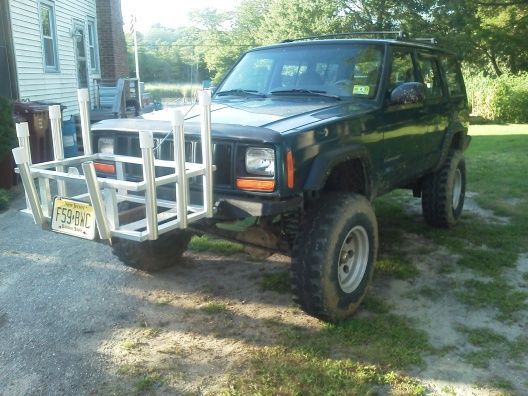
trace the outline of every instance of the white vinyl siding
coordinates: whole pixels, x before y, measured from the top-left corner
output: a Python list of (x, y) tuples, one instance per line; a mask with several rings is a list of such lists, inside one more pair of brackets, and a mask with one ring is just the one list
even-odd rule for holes
[[(20, 99), (26, 99), (34, 101), (58, 102), (68, 107), (64, 112), (64, 118), (68, 119), (71, 115), (78, 114), (77, 93), (78, 88), (76, 58), (72, 29), (74, 28), (74, 20), (82, 20), (87, 31), (87, 24), (89, 20), (95, 21), (96, 11), (95, 0), (59, 0), (43, 2), (36, 0), (9, 0), (11, 22)], [(54, 73), (46, 72), (43, 65), (44, 59), (40, 18), (40, 4), (54, 4), (56, 37), (58, 71)], [(96, 70), (89, 70), (89, 86), (92, 104), (95, 103), (93, 79), (100, 78), (99, 66)], [(86, 49), (88, 52), (88, 40), (86, 40)]]

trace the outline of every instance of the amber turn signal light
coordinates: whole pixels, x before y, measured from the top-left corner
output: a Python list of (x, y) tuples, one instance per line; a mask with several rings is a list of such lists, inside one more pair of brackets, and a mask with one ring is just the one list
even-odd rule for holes
[(236, 187), (241, 190), (254, 191), (259, 191), (270, 192), (274, 190), (275, 186), (275, 180), (271, 180), (245, 179), (239, 178), (236, 181)]
[(293, 158), (291, 150), (288, 150), (286, 154), (286, 174), (287, 186), (290, 190), (294, 188), (294, 165)]
[(107, 173), (115, 173), (115, 165), (111, 164), (95, 162), (94, 165), (95, 169), (100, 172)]

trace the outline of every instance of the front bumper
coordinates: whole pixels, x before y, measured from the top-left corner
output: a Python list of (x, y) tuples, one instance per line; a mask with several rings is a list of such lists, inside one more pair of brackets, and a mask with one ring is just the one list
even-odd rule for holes
[(225, 219), (237, 219), (254, 216), (274, 216), (283, 213), (295, 211), (302, 208), (303, 202), (302, 196), (297, 196), (285, 199), (264, 199), (260, 197), (243, 197), (224, 195), (215, 195), (215, 204), (217, 211), (214, 218)]

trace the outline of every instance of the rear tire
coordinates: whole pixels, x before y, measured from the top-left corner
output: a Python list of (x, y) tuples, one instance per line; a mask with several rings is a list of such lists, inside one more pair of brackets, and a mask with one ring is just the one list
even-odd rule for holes
[(422, 194), (422, 208), (425, 221), (431, 226), (441, 228), (449, 228), (455, 225), (461, 216), (463, 208), (465, 195), (466, 171), (464, 158), (462, 152), (458, 150), (451, 150), (445, 162), (439, 170), (428, 175), (423, 179)]
[(291, 280), (296, 301), (306, 313), (323, 320), (331, 322), (338, 322), (351, 316), (358, 308), (366, 293), (371, 280), (378, 248), (378, 233), (376, 217), (369, 201), (364, 196), (348, 193), (335, 193), (323, 196), (320, 200), (321, 204), (306, 214), (304, 225), (294, 243), (292, 254)]
[(189, 243), (192, 237), (192, 232), (177, 230), (175, 231), (161, 235), (157, 240), (138, 242), (121, 239), (115, 239), (113, 242), (113, 254), (117, 257), (126, 265), (133, 268), (147, 272), (155, 272), (178, 264), (181, 260), (183, 254), (187, 249)]

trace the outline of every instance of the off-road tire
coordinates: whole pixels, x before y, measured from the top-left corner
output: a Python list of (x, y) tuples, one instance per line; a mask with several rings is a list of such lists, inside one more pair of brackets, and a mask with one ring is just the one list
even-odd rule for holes
[[(313, 207), (305, 216), (301, 230), (294, 243), (292, 251), (291, 282), (295, 300), (306, 313), (327, 322), (339, 322), (351, 316), (357, 309), (365, 296), (373, 274), (378, 247), (378, 231), (376, 218), (370, 202), (361, 195), (349, 193), (332, 193), (321, 196), (318, 207)], [(343, 265), (342, 261), (343, 249), (352, 232), (359, 231), (368, 239), (368, 246), (363, 248), (362, 264), (356, 268), (363, 268), (355, 278), (358, 285), (354, 289), (344, 291), (339, 275)]]
[(175, 231), (161, 235), (157, 240), (140, 242), (136, 242), (117, 238), (113, 240), (113, 254), (117, 257), (126, 265), (133, 268), (147, 272), (155, 272), (178, 264), (181, 260), (183, 254), (187, 249), (189, 243), (192, 237), (192, 232), (177, 230)]
[(443, 228), (449, 228), (454, 226), (458, 221), (461, 216), (463, 208), (465, 195), (466, 172), (464, 156), (462, 152), (458, 150), (451, 150), (446, 160), (440, 169), (426, 176), (423, 181), (422, 190), (422, 209), (424, 218), (427, 224), (434, 227)]

